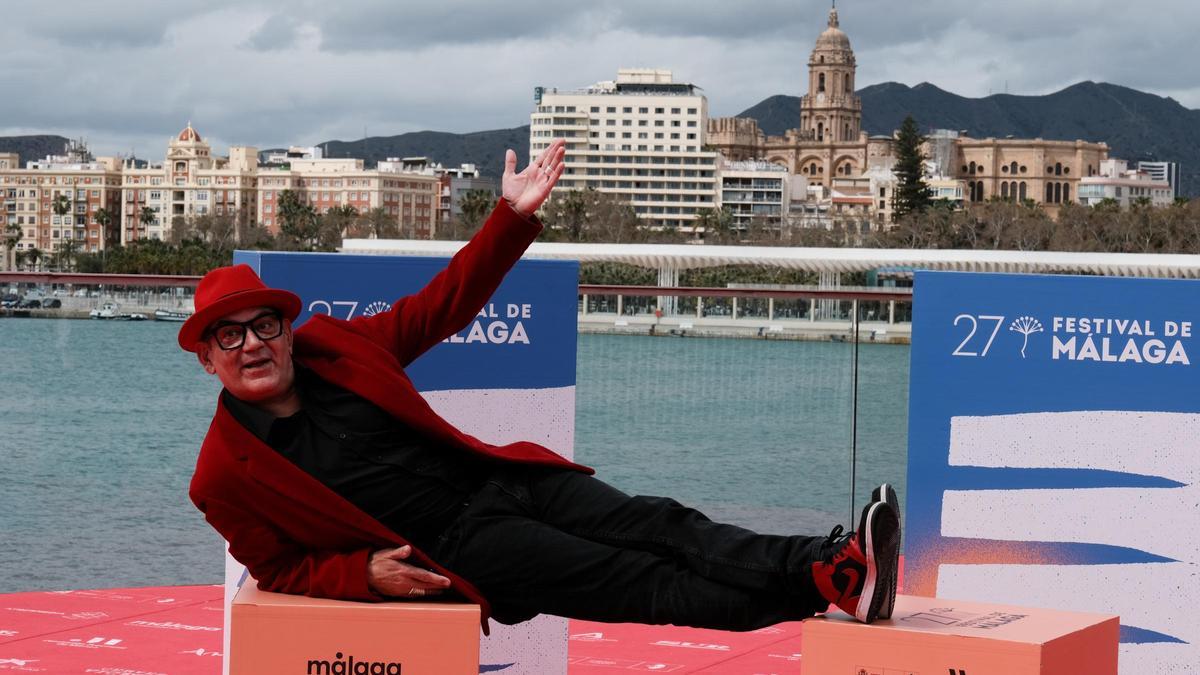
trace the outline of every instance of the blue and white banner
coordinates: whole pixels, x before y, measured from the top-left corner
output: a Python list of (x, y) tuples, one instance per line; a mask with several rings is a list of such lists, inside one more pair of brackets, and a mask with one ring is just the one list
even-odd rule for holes
[[(501, 444), (524, 440), (536, 442), (572, 459), (574, 443), (578, 262), (522, 260), (512, 269), (489, 302), (469, 325), (413, 362), (406, 372), (437, 413), (455, 426), (487, 442)], [(256, 270), (267, 285), (293, 291), (303, 299), (298, 325), (318, 312), (344, 319), (389, 310), (393, 301), (417, 291), (446, 266), (448, 258), (237, 251), (233, 263), (247, 263)], [(566, 674), (567, 620), (556, 617), (544, 616), (512, 627), (492, 623), (491, 637), (481, 639), (481, 672), (502, 672), (506, 675)], [(226, 610), (245, 570), (229, 558), (226, 573)]]
[[(578, 264), (574, 262), (523, 260), (508, 274), (498, 291), (470, 325), (413, 363), (407, 371), (419, 390), (483, 388), (510, 388), (531, 389), (574, 385), (576, 342)], [(285, 288), (299, 294), (303, 302), (297, 326), (318, 312), (345, 319), (389, 310), (393, 301), (419, 290), (448, 264), (449, 258), (238, 251), (233, 262), (251, 264), (269, 286)]]
[(1120, 614), (1122, 673), (1183, 672), (1200, 662), (1200, 623), (1194, 617), (1200, 598), (1196, 574), (1200, 556), (1200, 408), (1195, 362), (1200, 358), (1200, 283), (1188, 281), (1083, 277), (918, 272), (915, 280), (904, 586), (908, 593)]

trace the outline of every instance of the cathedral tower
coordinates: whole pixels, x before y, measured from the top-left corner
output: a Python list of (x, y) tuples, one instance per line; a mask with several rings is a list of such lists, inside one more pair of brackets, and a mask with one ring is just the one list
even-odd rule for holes
[(835, 6), (829, 11), (828, 26), (818, 38), (810, 57), (808, 92), (802, 97), (800, 129), (805, 139), (826, 143), (850, 142), (858, 140), (861, 124), (861, 100), (854, 94), (856, 65), (855, 58), (848, 36), (840, 30), (837, 11)]

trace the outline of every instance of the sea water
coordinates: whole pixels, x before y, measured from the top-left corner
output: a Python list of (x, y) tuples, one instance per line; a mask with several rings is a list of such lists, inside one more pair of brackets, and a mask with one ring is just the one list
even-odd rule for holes
[[(854, 346), (848, 343), (582, 335), (578, 349), (576, 459), (596, 468), (598, 476), (627, 492), (670, 496), (713, 517), (767, 532), (826, 534), (835, 523), (850, 524), (851, 447), (856, 446), (856, 501), (860, 503), (875, 483), (885, 480), (904, 486), (908, 367), (908, 347), (870, 344), (859, 345), (857, 397), (854, 390)], [(212, 416), (219, 384), (174, 342), (179, 324), (23, 319), (0, 320), (0, 592), (221, 582), (223, 544), (186, 496), (200, 441)]]

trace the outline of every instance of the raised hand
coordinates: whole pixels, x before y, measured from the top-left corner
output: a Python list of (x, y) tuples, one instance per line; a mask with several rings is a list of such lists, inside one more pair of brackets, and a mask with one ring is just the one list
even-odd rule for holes
[(403, 562), (412, 552), (411, 546), (406, 545), (397, 548), (377, 550), (371, 555), (368, 568), (368, 585), (374, 591), (382, 595), (400, 598), (419, 598), (441, 594), (451, 583), (449, 579), (433, 572)]
[(545, 149), (521, 173), (516, 173), (517, 157), (512, 148), (506, 151), (505, 168), (502, 180), (502, 194), (515, 211), (523, 216), (528, 217), (535, 213), (547, 197), (564, 170), (565, 139), (556, 139)]

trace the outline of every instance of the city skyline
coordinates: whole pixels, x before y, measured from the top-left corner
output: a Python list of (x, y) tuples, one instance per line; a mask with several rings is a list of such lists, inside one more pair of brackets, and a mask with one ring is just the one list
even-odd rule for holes
[[(631, 2), (555, 3), (444, 3), (437, 6), (368, 1), (330, 8), (315, 2), (211, 2), (199, 7), (129, 0), (88, 4), (60, 3), (47, 7), (24, 3), (6, 8), (0, 33), (9, 67), (0, 71), (7, 95), (0, 100), (0, 135), (46, 133), (87, 138), (94, 152), (155, 157), (169, 137), (190, 120), (221, 153), (232, 143), (272, 147), (431, 130), (461, 133), (527, 125), (534, 86), (577, 88), (610, 78), (618, 67), (663, 67), (704, 89), (712, 116), (733, 115), (774, 94), (799, 95), (805, 88), (805, 62), (813, 40), (824, 26), (829, 2), (764, 0), (748, 11), (737, 3)], [(925, 80), (960, 95), (976, 97), (991, 93), (1044, 94), (1083, 80), (1105, 81), (1175, 98), (1189, 108), (1200, 108), (1200, 75), (1172, 67), (1200, 51), (1186, 33), (1200, 13), (1187, 2), (1143, 2), (1135, 13), (1127, 4), (1060, 2), (1048, 7), (1021, 0), (997, 7), (938, 1), (901, 9), (882, 0), (845, 0), (837, 7), (859, 57), (858, 88), (890, 80), (914, 85)]]

